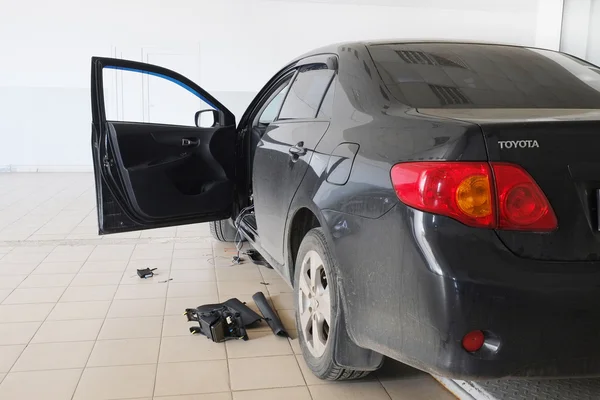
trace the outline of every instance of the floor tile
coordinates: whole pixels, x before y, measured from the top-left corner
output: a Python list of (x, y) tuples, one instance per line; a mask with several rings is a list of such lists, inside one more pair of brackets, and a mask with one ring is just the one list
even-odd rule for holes
[(304, 359), (302, 355), (301, 350), (300, 353), (296, 355), (297, 362), (299, 366), (305, 381), (307, 385), (315, 385), (332, 384), (334, 381), (322, 380), (315, 376), (309, 368)]
[(154, 400), (231, 400), (232, 398), (231, 392), (224, 392), (220, 393), (198, 394), (188, 395), (168, 396), (164, 396), (154, 397)]
[(214, 265), (208, 261), (213, 257), (209, 256), (201, 259), (173, 259), (171, 265), (171, 270), (178, 270), (199, 269), (213, 269)]
[(269, 283), (269, 285), (267, 285), (268, 292), (272, 295), (274, 295), (280, 293), (292, 293), (294, 288), (290, 287), (287, 283)]
[(289, 400), (310, 400), (312, 399), (308, 389), (306, 386), (301, 386), (297, 387), (279, 388), (245, 391), (233, 392), (233, 400), (278, 400), (282, 399)]
[(156, 364), (159, 352), (160, 338), (139, 338), (135, 339), (103, 340), (97, 341), (87, 364), (88, 367), (126, 365), (147, 364)]
[(60, 300), (62, 302), (70, 302), (93, 301), (112, 300), (117, 289), (117, 285), (110, 285), (106, 286), (72, 286), (67, 288)]
[(214, 296), (201, 296), (183, 297), (167, 298), (165, 311), (164, 314), (167, 315), (182, 315), (187, 308), (195, 308), (202, 305), (209, 304), (214, 304), (220, 302), (215, 294)]
[(265, 267), (263, 266), (257, 266), (262, 276), (266, 279), (272, 279), (279, 278), (281, 277), (278, 271), (274, 269)]
[(241, 390), (262, 389), (279, 387), (300, 386), (306, 384), (294, 356), (276, 356), (274, 357), (262, 357), (252, 358), (230, 359), (229, 364), (232, 391)]
[(374, 400), (389, 400), (390, 398), (381, 384), (375, 381), (368, 382), (356, 381), (358, 382), (346, 383), (339, 383), (327, 385), (308, 386), (313, 400), (361, 400), (365, 399)]
[(202, 238), (200, 239), (185, 239), (185, 241), (177, 242), (174, 247), (175, 250), (182, 249), (205, 249), (212, 253), (212, 248), (213, 238)]
[(160, 337), (162, 328), (162, 317), (138, 317), (136, 318), (122, 318), (106, 319), (98, 337), (98, 340), (118, 339), (137, 338), (147, 338)]
[(123, 260), (111, 261), (89, 261), (85, 262), (79, 272), (93, 273), (110, 272), (124, 272), (126, 268), (128, 263), (128, 258)]
[(33, 288), (56, 287), (64, 287), (68, 286), (75, 276), (75, 274), (40, 274), (38, 275), (31, 275), (24, 280), (20, 285), (19, 288)]
[(79, 261), (69, 262), (48, 262), (44, 261), (31, 273), (35, 275), (42, 274), (54, 274), (77, 273), (82, 268), (83, 262)]
[(391, 398), (393, 400), (431, 399), (440, 400), (455, 400), (454, 396), (444, 388), (433, 378), (429, 375), (424, 373), (395, 379), (389, 379), (381, 380), (381, 383)]
[(133, 251), (134, 245), (98, 245), (90, 255), (87, 261), (128, 261)]
[(297, 355), (301, 355), (302, 354), (301, 347), (299, 343), (297, 331), (295, 330), (287, 330), (288, 334), (290, 337), (288, 339), (292, 348), (293, 352)]
[(102, 319), (106, 317), (111, 301), (92, 301), (90, 302), (73, 302), (57, 303), (47, 319), (50, 320), (69, 320), (92, 319)]
[(8, 275), (6, 276), (0, 276), (0, 290), (3, 289), (14, 289), (28, 276), (26, 275)]
[(107, 318), (139, 317), (154, 316), (162, 316), (164, 313), (166, 298), (159, 298), (157, 299), (144, 299), (122, 300), (113, 300), (113, 301), (108, 313)]
[(295, 301), (293, 293), (280, 293), (269, 296), (276, 310), (295, 310)]
[(9, 371), (22, 352), (25, 348), (25, 345), (11, 345), (7, 346), (0, 346), (0, 373), (5, 373)]
[(30, 246), (14, 247), (14, 248), (11, 253), (14, 254), (22, 254), (41, 253), (48, 254), (52, 252), (56, 247), (57, 246), (47, 245), (34, 245), (36, 246), (28, 245)]
[(81, 369), (68, 369), (66, 370), (54, 370), (40, 371), (18, 372), (9, 373), (4, 379), (0, 385), (0, 399), (5, 400), (44, 399), (45, 400), (61, 400), (70, 399), (77, 385), (78, 380), (81, 374)]
[(20, 263), (18, 264), (5, 262), (4, 257), (0, 262), (0, 276), (9, 275), (27, 275), (34, 271), (39, 264), (38, 262), (30, 263)]
[(293, 329), (295, 330), (297, 328), (296, 323), (295, 314), (295, 310), (290, 310), (284, 309), (286, 310), (279, 310), (278, 308), (277, 312), (283, 324), (286, 329)]
[(2, 259), (2, 263), (39, 263), (43, 261), (47, 257), (47, 253), (30, 252), (26, 253), (20, 253), (15, 254), (12, 252), (5, 255)]
[(226, 295), (235, 296), (243, 294), (253, 294), (260, 291), (267, 293), (265, 286), (260, 283), (260, 279), (255, 281), (225, 281), (217, 282), (220, 295)]
[(173, 253), (173, 259), (198, 259), (204, 257), (211, 257), (212, 255), (210, 249), (175, 249)]
[(144, 238), (155, 238), (172, 237), (175, 235), (176, 229), (175, 227), (170, 227), (168, 228), (161, 228), (145, 230), (141, 232), (141, 237)]
[(118, 366), (86, 368), (84, 371), (73, 398), (75, 400), (93, 400), (116, 399), (139, 398), (152, 396), (156, 371), (156, 365), (139, 365), (135, 366)]
[(275, 335), (269, 331), (248, 331), (249, 341), (238, 340), (234, 340), (226, 342), (227, 352), (229, 358), (262, 357), (267, 356), (289, 355), (293, 354), (292, 349), (287, 338), (280, 337)]
[(5, 345), (10, 345), (27, 344), (36, 333), (42, 322), (27, 322), (25, 323), (8, 323), (0, 324), (0, 346)]
[(46, 343), (38, 344), (30, 344), (23, 352), (13, 367), (12, 371), (25, 371), (78, 368), (83, 368), (86, 363), (94, 345), (94, 341), (87, 341), (84, 342)]
[(163, 337), (172, 336), (187, 336), (191, 334), (188, 327), (194, 326), (198, 326), (198, 322), (188, 322), (185, 316), (181, 315), (175, 316), (165, 316), (163, 324), (162, 335)]
[(159, 363), (156, 380), (155, 395), (158, 396), (192, 394), (212, 392), (220, 392), (229, 390), (229, 376), (227, 366), (227, 362), (224, 360), (217, 361), (207, 361), (176, 363)]
[(168, 290), (167, 297), (171, 298), (178, 297), (203, 296), (213, 296), (217, 295), (217, 286), (215, 282), (198, 282), (184, 283), (170, 282)]
[(188, 362), (192, 361), (221, 360), (226, 359), (225, 345), (222, 343), (215, 343), (209, 340), (203, 335), (190, 335), (181, 337), (164, 337), (161, 342), (159, 363), (174, 362)]
[(119, 286), (115, 295), (115, 299), (121, 300), (128, 299), (141, 299), (162, 298), (166, 296), (167, 292), (167, 285), (165, 282), (164, 284), (150, 285), (121, 285)]
[(116, 285), (120, 283), (123, 274), (119, 272), (88, 273), (84, 272), (76, 275), (72, 281), (70, 286), (91, 286), (112, 285)]
[(0, 323), (15, 322), (27, 322), (44, 321), (55, 305), (51, 303), (45, 303), (43, 304), (27, 304), (5, 305), (0, 305)]
[(154, 243), (149, 244), (140, 244), (136, 245), (135, 249), (132, 254), (131, 260), (148, 260), (167, 259), (171, 259), (173, 254), (173, 243), (164, 244)]
[(0, 289), (0, 303), (1, 303), (12, 293), (13, 289)]
[(59, 321), (45, 321), (32, 339), (32, 343), (70, 342), (79, 341), (85, 341), (96, 340), (99, 331), (104, 320), (96, 319), (91, 320), (81, 320)]
[(23, 304), (46, 303), (54, 303), (58, 301), (65, 290), (65, 287), (52, 287), (48, 288), (16, 288), (1, 304)]
[(91, 248), (88, 246), (66, 246), (70, 248), (70, 252), (63, 248), (60, 252), (56, 250), (48, 255), (45, 261), (50, 262), (65, 262), (82, 261), (86, 261), (90, 255), (93, 249), (93, 245)]
[(169, 277), (172, 279), (171, 283), (184, 282), (212, 282), (216, 281), (216, 278), (214, 269), (198, 269), (194, 270), (171, 270)]
[(217, 268), (216, 271), (217, 280), (221, 282), (226, 281), (245, 281), (260, 282), (264, 280), (260, 272), (256, 266), (234, 266), (229, 268)]

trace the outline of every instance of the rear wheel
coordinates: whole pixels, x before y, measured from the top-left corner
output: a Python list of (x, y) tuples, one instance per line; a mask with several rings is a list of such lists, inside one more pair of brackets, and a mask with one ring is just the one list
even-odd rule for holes
[(342, 380), (357, 379), (368, 375), (370, 371), (362, 371), (340, 366), (334, 360), (334, 346), (336, 338), (336, 320), (339, 314), (338, 299), (338, 290), (336, 276), (336, 264), (321, 228), (315, 228), (308, 232), (300, 246), (296, 261), (295, 270), (294, 290), (296, 306), (296, 322), (300, 344), (305, 361), (311, 370), (317, 377), (327, 380)]
[[(233, 242), (236, 240), (236, 236), (237, 230), (234, 225), (231, 219), (227, 219), (225, 220), (213, 221), (209, 223), (210, 229), (211, 234), (213, 238), (221, 242)], [(239, 240), (239, 234), (237, 239)]]

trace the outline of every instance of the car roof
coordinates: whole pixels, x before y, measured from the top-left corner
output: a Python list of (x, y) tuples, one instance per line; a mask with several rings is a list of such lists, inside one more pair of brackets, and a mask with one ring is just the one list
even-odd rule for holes
[(432, 39), (385, 39), (383, 40), (373, 40), (355, 41), (341, 42), (321, 47), (306, 53), (296, 59), (295, 61), (311, 56), (319, 54), (333, 53), (337, 53), (339, 47), (344, 46), (362, 45), (367, 47), (374, 46), (397, 45), (426, 44), (434, 44), (438, 45), (442, 44), (454, 45), (458, 44), (465, 45), (479, 45), (502, 46), (522, 48), (548, 50), (543, 48), (507, 43), (479, 41)]

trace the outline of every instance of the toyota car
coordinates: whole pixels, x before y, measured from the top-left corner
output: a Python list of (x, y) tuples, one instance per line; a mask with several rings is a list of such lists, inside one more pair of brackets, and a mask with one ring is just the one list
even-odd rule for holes
[[(600, 189), (600, 68), (567, 54), (528, 47), (470, 43), (393, 41), (344, 43), (315, 50), (285, 65), (260, 91), (239, 119), (215, 97), (183, 75), (159, 66), (118, 59), (92, 58), (93, 155), (100, 234), (108, 234), (209, 221), (214, 238), (223, 241), (247, 240), (255, 261), (276, 270), (294, 289), (298, 335), (304, 358), (317, 377), (333, 380), (356, 379), (378, 369), (386, 356), (436, 375), (461, 378), (594, 376), (600, 374), (600, 234), (598, 205)], [(196, 102), (189, 108), (173, 107), (174, 97), (161, 96), (164, 105), (184, 116), (169, 123), (113, 119), (109, 75), (115, 72), (159, 80)]]

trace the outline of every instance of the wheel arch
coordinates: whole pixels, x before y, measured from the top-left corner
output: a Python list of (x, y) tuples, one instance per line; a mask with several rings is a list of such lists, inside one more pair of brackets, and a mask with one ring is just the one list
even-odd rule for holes
[(303, 205), (297, 209), (291, 217), (286, 231), (287, 235), (285, 243), (287, 266), (291, 284), (294, 285), (295, 262), (301, 242), (306, 235), (311, 229), (319, 227), (325, 231), (327, 237), (327, 228), (325, 224), (325, 220), (319, 212)]
[[(339, 366), (365, 371), (377, 370), (383, 364), (384, 356), (374, 351), (358, 346), (349, 334), (347, 325), (352, 322), (347, 320), (345, 309), (347, 307), (343, 288), (339, 286), (340, 316), (338, 323), (338, 335), (334, 352), (334, 357)], [(290, 281), (294, 286), (295, 266), (296, 259), (301, 242), (308, 232), (314, 228), (321, 228), (333, 254), (337, 258), (333, 239), (330, 234), (329, 225), (324, 216), (317, 207), (303, 206), (296, 209), (290, 217), (285, 239), (287, 255), (286, 256), (288, 272), (290, 277)]]

